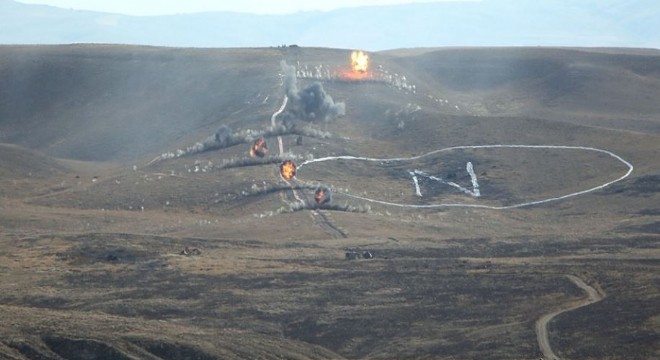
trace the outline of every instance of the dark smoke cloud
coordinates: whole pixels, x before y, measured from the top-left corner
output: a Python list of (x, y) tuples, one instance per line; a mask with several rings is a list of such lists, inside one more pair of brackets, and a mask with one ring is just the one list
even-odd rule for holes
[(176, 155), (176, 157), (195, 154), (212, 150), (220, 149), (246, 142), (245, 136), (242, 134), (234, 134), (231, 128), (223, 124), (213, 135), (207, 137), (203, 142), (199, 142), (183, 150), (179, 150)]
[(273, 164), (279, 164), (286, 160), (290, 160), (293, 158), (290, 156), (269, 156), (261, 158), (252, 158), (248, 157), (228, 159), (220, 166), (216, 169), (227, 169), (241, 167), (259, 166)]
[(174, 152), (165, 153), (152, 160), (149, 164), (162, 160), (192, 155), (199, 153), (221, 149), (245, 143), (250, 143), (261, 137), (266, 138), (287, 135), (296, 135), (320, 138), (327, 138), (332, 137), (330, 133), (308, 126), (300, 126), (296, 124), (297, 119), (309, 122), (318, 122), (332, 120), (345, 115), (345, 103), (341, 102), (335, 103), (331, 96), (325, 92), (321, 83), (314, 83), (299, 91), (295, 68), (282, 61), (281, 66), (284, 77), (284, 88), (289, 99), (287, 111), (279, 116), (279, 123), (260, 131), (251, 129), (236, 132), (224, 125), (206, 139), (184, 149), (179, 149)]
[(248, 196), (260, 196), (283, 191), (300, 190), (313, 190), (318, 186), (315, 184), (304, 182), (299, 182), (292, 185), (273, 184), (262, 187), (258, 187), (248, 194)]
[(278, 136), (293, 135), (299, 135), (323, 139), (332, 137), (330, 133), (307, 126), (303, 127), (299, 127), (290, 122), (291, 127), (287, 127), (284, 123), (259, 131), (249, 129), (235, 133), (227, 126), (223, 125), (213, 134), (207, 137), (204, 141), (195, 143), (195, 144), (184, 149), (180, 149), (175, 152), (165, 153), (151, 161), (149, 165), (158, 161), (192, 155), (199, 153), (221, 149), (241, 144), (247, 144), (252, 142), (259, 138), (269, 138)]
[(221, 147), (227, 147), (232, 137), (233, 133), (232, 129), (225, 125), (223, 125), (216, 131), (215, 136), (215, 140), (217, 144)]
[(321, 83), (316, 82), (308, 86), (301, 90), (298, 89), (296, 74), (296, 68), (287, 64), (284, 60), (281, 65), (284, 76), (284, 85), (285, 91), (289, 99), (289, 106), (288, 110), (295, 118), (306, 121), (315, 122), (332, 120), (345, 115), (345, 103), (341, 102), (335, 103), (330, 95), (326, 93)]
[[(315, 191), (314, 194), (317, 207), (318, 206), (322, 206), (332, 201), (332, 190), (328, 187), (323, 185), (319, 185)], [(318, 200), (317, 200), (316, 196), (322, 192), (323, 194), (323, 198)]]
[(346, 212), (355, 213), (368, 213), (372, 211), (369, 205), (361, 206), (351, 205), (347, 203), (341, 204), (332, 203), (330, 204), (325, 204), (321, 206), (318, 206), (314, 204), (297, 202), (289, 205), (288, 209), (284, 208), (279, 211), (282, 213), (295, 212), (299, 211), (308, 210), (314, 210), (321, 209), (326, 210)]

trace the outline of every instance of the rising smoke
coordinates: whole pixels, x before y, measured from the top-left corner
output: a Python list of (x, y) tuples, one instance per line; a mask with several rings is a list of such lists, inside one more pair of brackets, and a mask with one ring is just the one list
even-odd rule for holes
[(214, 138), (215, 136), (215, 141), (218, 145), (220, 147), (224, 147), (229, 146), (229, 143), (232, 137), (233, 133), (232, 129), (225, 125), (222, 125), (216, 132)]
[(288, 208), (282, 208), (278, 211), (281, 213), (290, 213), (307, 210), (314, 210), (321, 209), (326, 210), (346, 212), (355, 213), (370, 213), (372, 208), (368, 205), (352, 205), (347, 203), (339, 204), (335, 203), (329, 204), (325, 204), (321, 206), (315, 204), (295, 202), (290, 204)]
[(294, 122), (289, 124), (278, 124), (260, 131), (248, 129), (235, 133), (227, 126), (223, 125), (212, 135), (207, 137), (204, 141), (195, 143), (195, 144), (184, 149), (179, 149), (175, 152), (164, 153), (149, 163), (150, 164), (162, 160), (181, 157), (209, 151), (217, 150), (237, 145), (250, 143), (259, 138), (268, 138), (287, 135), (298, 135), (324, 139), (332, 137), (330, 133), (307, 126), (301, 127), (295, 126)]
[(216, 169), (228, 169), (242, 167), (258, 166), (274, 164), (280, 164), (284, 161), (294, 159), (294, 156), (290, 155), (283, 156), (275, 156), (257, 157), (253, 158), (249, 157), (232, 158), (228, 160), (224, 160), (221, 166), (216, 167)]
[(328, 203), (332, 201), (332, 190), (328, 187), (323, 185), (319, 185), (319, 187), (315, 190), (314, 197), (317, 206), (321, 206)]
[(260, 196), (283, 191), (300, 190), (298, 191), (307, 190), (314, 190), (319, 186), (316, 184), (302, 181), (298, 181), (297, 183), (284, 185), (282, 184), (271, 184), (260, 187), (253, 188), (251, 192), (249, 192), (247, 196)]
[(222, 125), (214, 134), (207, 137), (204, 141), (195, 143), (195, 144), (184, 149), (179, 149), (175, 152), (164, 153), (150, 162), (149, 164), (162, 160), (190, 155), (212, 150), (219, 149), (247, 142), (246, 134), (234, 134), (230, 127)]
[(290, 66), (285, 61), (281, 61), (281, 66), (284, 77), (284, 85), (285, 91), (289, 99), (290, 106), (288, 110), (294, 118), (310, 122), (329, 121), (345, 115), (345, 103), (341, 102), (335, 103), (331, 96), (326, 93), (321, 83), (316, 82), (308, 86), (301, 90), (298, 89), (295, 66)]
[(287, 111), (281, 115), (279, 123), (260, 131), (248, 129), (239, 132), (235, 132), (227, 126), (223, 125), (213, 134), (209, 136), (204, 140), (184, 149), (179, 149), (175, 152), (165, 153), (151, 161), (149, 164), (162, 160), (181, 157), (209, 151), (217, 150), (245, 143), (250, 143), (259, 138), (267, 138), (286, 135), (298, 135), (319, 138), (327, 138), (332, 137), (330, 133), (308, 126), (298, 126), (295, 121), (300, 120), (308, 122), (318, 122), (332, 120), (345, 115), (345, 103), (341, 102), (335, 103), (331, 96), (326, 93), (321, 83), (316, 82), (299, 91), (297, 83), (296, 68), (283, 61), (281, 63), (285, 91), (289, 100)]

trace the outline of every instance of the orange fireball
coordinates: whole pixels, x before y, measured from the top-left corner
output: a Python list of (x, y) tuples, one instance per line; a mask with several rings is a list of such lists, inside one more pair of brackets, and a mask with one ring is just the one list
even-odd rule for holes
[(254, 156), (263, 157), (267, 155), (269, 150), (268, 149), (266, 142), (263, 138), (258, 138), (255, 142), (251, 148), (250, 147), (249, 153), (250, 157), (256, 157)]
[(322, 205), (330, 201), (331, 199), (331, 192), (329, 188), (320, 187), (315, 191), (314, 198), (317, 205)]
[(369, 64), (369, 56), (365, 52), (361, 51), (353, 51), (351, 55), (351, 62), (353, 71), (363, 73), (367, 72)]
[(293, 161), (289, 160), (285, 160), (280, 166), (280, 172), (282, 177), (286, 180), (290, 180), (294, 178), (296, 174), (296, 166)]

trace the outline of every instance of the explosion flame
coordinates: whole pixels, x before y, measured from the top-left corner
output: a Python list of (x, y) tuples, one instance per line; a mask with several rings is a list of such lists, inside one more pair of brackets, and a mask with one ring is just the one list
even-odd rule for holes
[(367, 79), (371, 77), (371, 73), (369, 70), (370, 61), (369, 57), (366, 52), (357, 50), (351, 53), (350, 60), (351, 65), (350, 69), (346, 68), (339, 75), (341, 79), (352, 81), (357, 81)]
[(296, 174), (296, 166), (293, 161), (289, 160), (285, 160), (280, 166), (280, 173), (283, 178), (288, 181), (294, 178)]
[(329, 202), (331, 199), (331, 190), (328, 188), (323, 187), (319, 187), (315, 192), (314, 197), (315, 203), (319, 206)]
[(258, 157), (262, 158), (267, 155), (269, 151), (266, 142), (263, 138), (260, 138), (256, 140), (252, 146), (249, 151), (249, 156), (252, 157), (258, 156)]
[(351, 55), (351, 60), (352, 68), (354, 72), (366, 73), (368, 69), (369, 63), (369, 56), (365, 52), (361, 51), (353, 51)]

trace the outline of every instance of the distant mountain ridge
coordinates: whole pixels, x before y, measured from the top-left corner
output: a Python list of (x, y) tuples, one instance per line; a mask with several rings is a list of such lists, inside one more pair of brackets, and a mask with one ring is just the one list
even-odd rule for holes
[(186, 47), (263, 47), (290, 44), (342, 48), (360, 48), (373, 51), (386, 49), (435, 46), (583, 46), (660, 48), (660, 2), (637, 0), (536, 1), (490, 0), (471, 2), (445, 2), (341, 9), (328, 12), (306, 12), (284, 15), (259, 15), (225, 12), (143, 17), (56, 8), (50, 6), (22, 4), (11, 0), (0, 0), (0, 44), (110, 43)]

